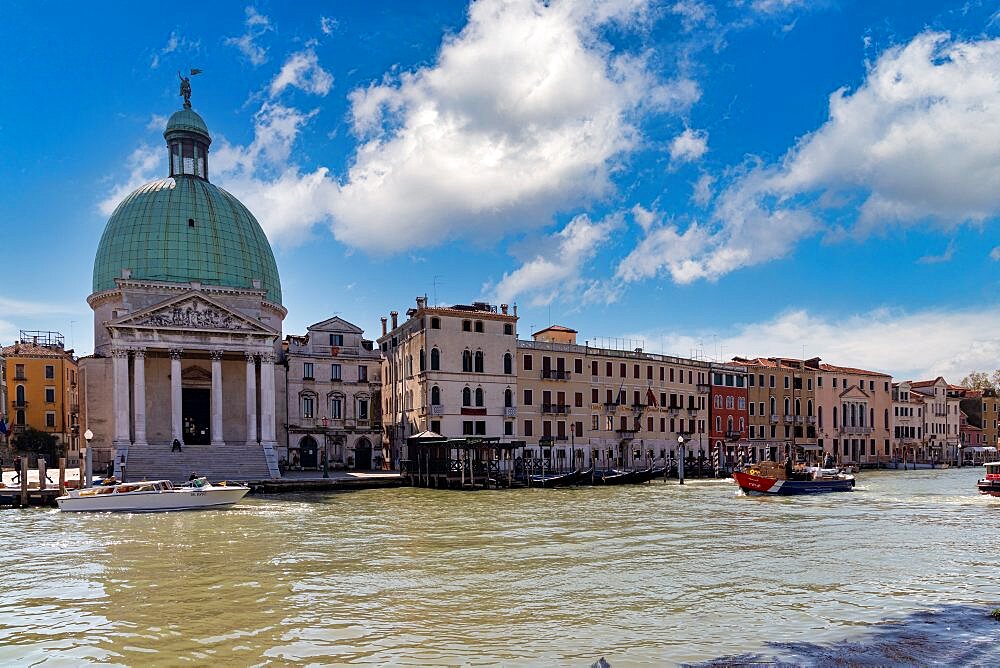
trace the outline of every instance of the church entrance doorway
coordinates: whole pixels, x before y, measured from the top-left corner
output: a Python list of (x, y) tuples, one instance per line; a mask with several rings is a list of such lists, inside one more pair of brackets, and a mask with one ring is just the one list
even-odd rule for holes
[(372, 467), (372, 448), (370, 443), (367, 439), (363, 438), (356, 443), (354, 450), (355, 454), (355, 468), (362, 470), (370, 470)]
[(182, 412), (184, 443), (190, 445), (208, 445), (211, 441), (210, 427), (211, 391), (207, 388), (182, 388)]
[(310, 436), (306, 436), (300, 443), (300, 464), (303, 469), (313, 469), (318, 467), (318, 449), (317, 442)]

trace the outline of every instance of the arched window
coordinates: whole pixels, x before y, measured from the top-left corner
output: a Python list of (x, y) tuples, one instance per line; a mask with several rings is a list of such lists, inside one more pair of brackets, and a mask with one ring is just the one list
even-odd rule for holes
[(717, 432), (721, 432), (721, 416), (717, 415), (715, 419), (715, 428)]
[(513, 363), (512, 356), (509, 352), (504, 354), (503, 363), (503, 374), (513, 374), (512, 367)]
[(474, 368), (475, 372), (482, 373), (484, 370), (484, 353), (480, 350), (475, 352), (474, 358), (475, 362)]
[(739, 429), (741, 433), (744, 431), (745, 427), (745, 418), (741, 417), (739, 420)]
[(715, 402), (714, 400), (715, 408), (721, 409), (722, 407), (722, 396), (718, 394), (715, 397)]
[(311, 394), (304, 394), (300, 396), (301, 416), (304, 418), (310, 419), (315, 417), (315, 396)]
[(837, 428), (838, 426), (838, 410), (836, 406), (834, 406), (833, 409), (833, 416), (832, 414), (833, 422), (833, 428)]
[(463, 390), (463, 406), (472, 406), (472, 395), (471, 388), (465, 387)]
[(434, 329), (440, 329), (440, 319), (437, 317), (432, 317), (430, 323), (431, 321), (431, 328)]
[(426, 356), (425, 352), (422, 348), (419, 352), (419, 371), (423, 373), (426, 369)]
[(441, 404), (440, 397), (440, 388), (436, 385), (431, 388), (431, 405), (437, 406)]
[(430, 367), (432, 371), (440, 370), (440, 353), (437, 347), (432, 348), (430, 356)]
[(462, 354), (462, 368), (463, 372), (472, 372), (473, 368), (472, 355), (471, 351), (465, 350)]
[(775, 397), (771, 396), (769, 400), (769, 404), (770, 412), (771, 415), (776, 415), (776, 401)]
[(790, 401), (788, 397), (784, 397), (784, 414), (787, 415), (791, 415), (790, 408)]
[(16, 385), (16, 401), (18, 405), (24, 405), (25, 401), (25, 389), (23, 385)]
[(329, 396), (330, 406), (330, 418), (336, 420), (343, 419), (343, 413), (344, 399), (342, 394), (334, 394)]
[(813, 403), (811, 399), (807, 401), (807, 415), (812, 417), (813, 413)]
[(727, 396), (725, 401), (726, 405), (726, 409), (733, 409), (734, 407), (734, 398), (731, 396)]
[(734, 431), (733, 427), (734, 423), (732, 415), (727, 418), (727, 432), (732, 432)]
[(509, 408), (513, 406), (513, 393), (511, 389), (507, 387), (504, 394), (504, 406)]
[(482, 388), (477, 388), (475, 391), (475, 404), (478, 408), (484, 406), (484, 393)]
[(795, 403), (795, 414), (796, 416), (801, 415), (801, 406), (800, 399), (796, 398)]

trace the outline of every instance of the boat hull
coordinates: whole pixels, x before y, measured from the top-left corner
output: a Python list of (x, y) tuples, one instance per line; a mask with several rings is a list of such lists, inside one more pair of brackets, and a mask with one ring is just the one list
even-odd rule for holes
[(1000, 480), (981, 479), (977, 483), (977, 487), (980, 493), (980, 494), (992, 496), (996, 497), (1000, 497)]
[(851, 491), (854, 487), (855, 482), (853, 477), (827, 480), (780, 480), (773, 478), (753, 475), (738, 471), (733, 473), (733, 477), (744, 492), (779, 495), (799, 495)]
[(248, 493), (249, 489), (241, 486), (227, 486), (229, 487), (195, 488), (182, 488), (158, 492), (136, 492), (125, 494), (105, 494), (90, 496), (63, 496), (56, 499), (59, 509), (65, 512), (161, 512), (225, 508), (238, 502)]

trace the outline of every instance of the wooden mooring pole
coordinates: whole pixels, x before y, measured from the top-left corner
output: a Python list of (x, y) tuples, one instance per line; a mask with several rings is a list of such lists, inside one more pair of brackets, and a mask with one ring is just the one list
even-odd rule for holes
[(60, 495), (64, 495), (66, 492), (66, 488), (65, 484), (66, 480), (66, 457), (59, 457), (59, 491)]
[(20, 484), (21, 486), (20, 503), (22, 507), (26, 507), (28, 504), (28, 459), (26, 455), (21, 458)]

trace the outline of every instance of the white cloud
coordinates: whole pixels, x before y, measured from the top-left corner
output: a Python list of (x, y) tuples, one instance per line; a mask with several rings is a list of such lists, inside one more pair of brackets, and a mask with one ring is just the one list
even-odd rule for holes
[(625, 280), (647, 279), (665, 271), (681, 283), (703, 278), (714, 280), (725, 273), (785, 256), (803, 238), (823, 230), (838, 234), (820, 222), (831, 209), (839, 219), (856, 219), (848, 231), (860, 236), (902, 225), (932, 224), (946, 229), (963, 223), (994, 224), (1000, 209), (1000, 114), (1000, 86), (995, 72), (1000, 71), (1000, 40), (956, 41), (941, 33), (922, 33), (907, 44), (884, 52), (855, 93), (840, 89), (830, 96), (830, 117), (818, 130), (802, 138), (777, 164), (744, 167), (717, 196), (708, 220), (693, 221), (685, 232), (675, 226), (653, 227), (617, 272)]
[(259, 13), (252, 5), (245, 8), (246, 18), (245, 25), (246, 31), (238, 37), (228, 37), (224, 39), (224, 44), (236, 47), (252, 65), (259, 66), (267, 61), (267, 49), (258, 43), (259, 38), (268, 32), (274, 30), (268, 17)]
[(183, 50), (190, 51), (196, 51), (200, 49), (200, 40), (190, 40), (178, 34), (177, 31), (172, 31), (165, 45), (160, 49), (154, 52), (151, 57), (150, 68), (157, 69), (161, 64), (161, 57)]
[[(801, 357), (804, 345), (806, 357), (820, 356), (825, 362), (891, 373), (897, 379), (924, 379), (941, 375), (955, 384), (972, 369), (994, 369), (1000, 356), (1000, 309), (937, 309), (908, 312), (896, 309), (885, 309), (845, 316), (823, 316), (803, 310), (790, 310), (763, 322), (745, 323), (725, 327), (733, 333), (718, 338), (717, 342), (725, 360), (736, 356), (780, 356)], [(687, 356), (711, 340), (715, 331), (688, 333), (649, 333), (628, 335), (652, 342), (663, 341), (663, 352)]]
[(468, 23), (459, 34), (446, 39), (435, 63), (351, 92), (354, 132), (362, 139), (333, 208), (333, 231), (340, 241), (370, 250), (399, 251), (413, 246), (436, 244), (457, 236), (489, 238), (550, 222), (552, 214), (606, 195), (610, 191), (609, 173), (640, 141), (637, 119), (648, 112), (684, 109), (699, 97), (697, 85), (687, 79), (664, 83), (651, 73), (644, 56), (614, 51), (600, 41), (600, 29), (611, 22), (627, 30), (641, 30), (647, 19), (645, 2), (543, 4), (527, 1), (484, 0), (470, 5)]
[(948, 244), (945, 250), (941, 254), (937, 255), (928, 254), (919, 258), (917, 262), (921, 264), (937, 264), (949, 262), (953, 259), (956, 247), (953, 239)]
[(326, 96), (333, 85), (333, 78), (331, 74), (320, 66), (315, 52), (311, 47), (305, 50), (291, 54), (271, 83), (270, 88), (271, 97), (277, 96), (286, 88), (290, 86), (298, 88), (309, 93), (321, 96)]
[(751, 7), (756, 11), (770, 14), (783, 12), (793, 8), (803, 6), (806, 0), (752, 0)]
[(322, 32), (326, 35), (330, 35), (338, 29), (339, 23), (336, 18), (323, 16), (320, 20), (320, 25)]
[[(29, 317), (78, 314), (90, 312), (86, 306), (72, 305), (8, 298), (0, 295), (0, 312), (8, 314), (15, 314), (19, 317)], [(7, 341), (5, 337), (0, 337), (0, 341)]]
[(713, 195), (713, 191), (712, 187), (715, 181), (714, 177), (707, 173), (703, 173), (693, 185), (692, 195), (691, 198), (694, 203), (703, 207), (708, 205)]
[(125, 182), (117, 184), (111, 188), (106, 197), (98, 203), (98, 209), (104, 216), (110, 216), (124, 197), (140, 186), (148, 182), (156, 175), (158, 170), (162, 171), (163, 163), (166, 158), (166, 151), (161, 147), (152, 147), (143, 143), (131, 153), (126, 161), (129, 171), (129, 175)]
[(990, 253), (990, 258), (996, 261), (1000, 261), (1000, 246), (996, 246), (998, 247), (994, 247)]
[(698, 161), (708, 151), (708, 133), (703, 130), (694, 130), (687, 128), (672, 140), (669, 147), (669, 151), (672, 162), (679, 163)]
[[(538, 253), (515, 270), (505, 274), (496, 286), (492, 288), (496, 302), (511, 303), (519, 296), (530, 295), (532, 305), (544, 305), (551, 303), (557, 296), (577, 293), (581, 288), (588, 289), (581, 274), (585, 264), (593, 258), (615, 228), (621, 226), (621, 215), (612, 215), (598, 222), (591, 221), (587, 215), (583, 214), (574, 218), (559, 232), (542, 242)], [(491, 286), (486, 286), (484, 290), (490, 290)]]
[(669, 9), (670, 12), (680, 17), (682, 26), (685, 30), (689, 31), (701, 25), (711, 26), (715, 25), (715, 11), (714, 7), (700, 0), (679, 0), (672, 5)]

